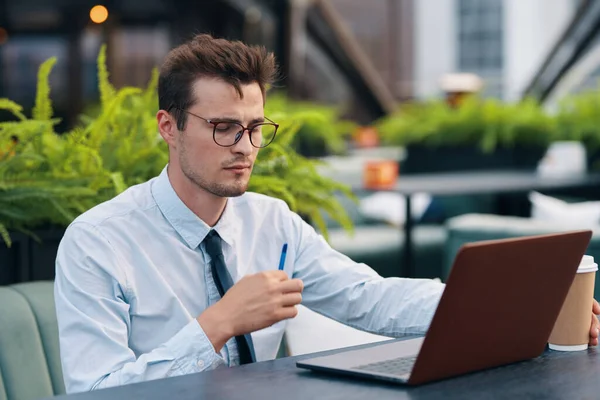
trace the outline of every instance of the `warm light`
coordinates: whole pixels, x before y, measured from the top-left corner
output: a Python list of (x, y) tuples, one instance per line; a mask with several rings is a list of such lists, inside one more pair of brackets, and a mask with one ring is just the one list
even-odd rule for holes
[(100, 24), (106, 21), (108, 17), (108, 12), (107, 8), (101, 5), (95, 5), (90, 11), (90, 19), (95, 23)]
[(4, 44), (8, 39), (8, 34), (7, 30), (1, 27), (0, 28), (0, 45)]

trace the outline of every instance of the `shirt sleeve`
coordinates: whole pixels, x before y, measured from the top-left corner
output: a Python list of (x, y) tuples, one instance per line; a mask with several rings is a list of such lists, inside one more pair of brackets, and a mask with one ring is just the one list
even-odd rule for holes
[(296, 253), (294, 264), (294, 278), (299, 278), (304, 281), (303, 305), (323, 315), (352, 327), (372, 333), (392, 337), (407, 334), (424, 334), (428, 329), (444, 289), (445, 285), (437, 281), (426, 279), (392, 278), (383, 278), (365, 264), (356, 263), (348, 257), (331, 248), (322, 236), (296, 214), (292, 213), (293, 225), (297, 242)]
[(133, 294), (129, 291), (123, 262), (109, 242), (96, 227), (77, 221), (68, 228), (59, 246), (56, 263), (55, 301), (59, 332), (60, 350), (65, 385), (68, 393), (78, 392), (203, 371), (224, 364), (196, 319), (192, 320), (167, 341), (148, 353), (136, 356), (128, 346), (128, 340), (130, 329), (129, 300)]

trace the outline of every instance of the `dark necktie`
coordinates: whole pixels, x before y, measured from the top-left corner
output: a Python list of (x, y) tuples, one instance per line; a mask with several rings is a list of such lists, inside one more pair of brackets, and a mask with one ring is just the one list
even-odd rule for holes
[[(216, 231), (211, 230), (204, 240), (206, 251), (211, 259), (211, 268), (214, 281), (221, 297), (233, 286), (233, 281), (226, 267), (222, 251), (221, 239)], [(256, 361), (252, 339), (250, 334), (235, 336), (240, 360), (240, 364), (248, 364)]]

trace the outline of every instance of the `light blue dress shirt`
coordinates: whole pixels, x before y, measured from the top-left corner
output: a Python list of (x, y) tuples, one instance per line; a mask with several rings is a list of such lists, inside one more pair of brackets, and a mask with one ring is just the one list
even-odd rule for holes
[[(203, 240), (211, 228), (186, 207), (172, 188), (165, 168), (159, 176), (134, 187), (81, 215), (69, 226), (59, 246), (56, 264), (55, 298), (59, 329), (61, 359), (67, 392), (71, 393), (191, 373), (238, 364), (238, 355), (234, 339), (229, 340), (220, 353), (216, 352), (195, 318), (220, 299), (209, 268), (210, 259), (204, 250)], [(293, 277), (304, 281), (303, 304), (313, 310), (350, 326), (373, 333), (392, 336), (408, 333), (424, 333), (428, 327), (444, 287), (436, 281), (395, 278), (384, 279), (364, 264), (358, 264), (332, 249), (323, 238), (280, 200), (253, 193), (248, 193), (228, 200), (224, 213), (214, 228), (222, 238), (224, 258), (234, 282), (248, 274), (277, 269), (283, 244), (288, 242), (288, 252), (284, 270)], [(276, 357), (286, 323), (282, 321), (252, 334), (258, 362)]]

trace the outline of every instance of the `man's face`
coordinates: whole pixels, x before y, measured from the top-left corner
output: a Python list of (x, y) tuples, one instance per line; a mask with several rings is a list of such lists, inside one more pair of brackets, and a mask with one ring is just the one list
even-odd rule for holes
[[(179, 134), (174, 156), (178, 157), (182, 173), (199, 188), (220, 197), (233, 197), (243, 195), (247, 189), (252, 169), (258, 153), (258, 148), (252, 146), (247, 130), (237, 143), (230, 147), (219, 146), (213, 139), (213, 131), (214, 125), (191, 114), (187, 114), (187, 122), (184, 130)], [(201, 78), (193, 85), (193, 95), (196, 100), (195, 104), (186, 111), (212, 121), (232, 121), (248, 126), (264, 120), (264, 107), (262, 91), (257, 83), (242, 85), (243, 99), (239, 96), (234, 87), (222, 80)]]

